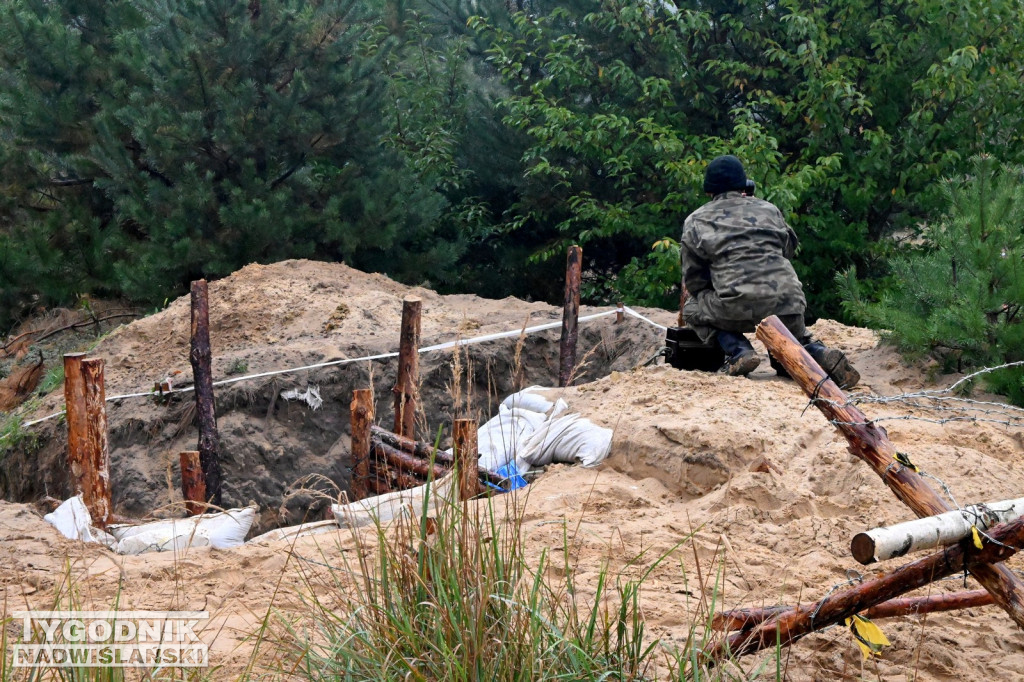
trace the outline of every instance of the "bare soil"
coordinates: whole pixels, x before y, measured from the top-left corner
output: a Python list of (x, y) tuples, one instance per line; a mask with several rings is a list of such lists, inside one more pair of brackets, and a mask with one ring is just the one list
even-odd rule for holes
[[(897, 567), (901, 559), (863, 568), (850, 557), (849, 541), (856, 532), (913, 518), (866, 465), (848, 454), (845, 441), (790, 381), (777, 378), (765, 362), (749, 379), (680, 371), (661, 365), (642, 367), (662, 343), (663, 333), (639, 320), (608, 317), (581, 325), (581, 353), (587, 361), (578, 386), (558, 390), (573, 410), (614, 431), (611, 457), (595, 470), (561, 465), (550, 467), (519, 495), (525, 507), (523, 531), (530, 556), (561, 552), (569, 528), (569, 562), (583, 590), (592, 589), (601, 569), (636, 577), (664, 555), (645, 581), (642, 596), (648, 632), (668, 644), (683, 642), (702, 599), (712, 599), (711, 582), (698, 579), (722, 570), (716, 609), (815, 601), (846, 580)], [(47, 605), (70, 575), (86, 605), (158, 609), (207, 609), (213, 613), (211, 660), (234, 670), (247, 660), (252, 643), (245, 640), (273, 602), (277, 609), (298, 611), (315, 562), (341, 563), (352, 558), (353, 543), (346, 532), (220, 551), (201, 547), (183, 553), (124, 557), (64, 540), (24, 501), (67, 494), (63, 425), (52, 419), (39, 425), (39, 447), (8, 456), (0, 506), (0, 573), (7, 609)], [(423, 345), (559, 320), (561, 311), (546, 304), (440, 295), (333, 264), (289, 261), (269, 266), (250, 266), (210, 286), (215, 377), (235, 376), (389, 352), (396, 348), (403, 296), (423, 298)], [(321, 515), (324, 502), (301, 496), (284, 503), (289, 485), (306, 474), (321, 473), (347, 489), (348, 405), (352, 388), (376, 387), (379, 424), (389, 425), (393, 361), (371, 361), (244, 381), (217, 389), (217, 407), (229, 504), (259, 503), (262, 529)], [(879, 622), (892, 644), (879, 659), (864, 662), (848, 630), (837, 627), (809, 637), (783, 652), (786, 679), (1024, 680), (1024, 636), (999, 608), (987, 607)], [(1020, 497), (1024, 488), (1024, 434), (1000, 423), (930, 423), (902, 403), (864, 406), (870, 418), (883, 418), (894, 443), (924, 470), (943, 480), (962, 504)], [(459, 356), (447, 351), (422, 356), (423, 433), (432, 433), (456, 416), (490, 417), (497, 401), (520, 386), (555, 383), (558, 329), (525, 338), (486, 342)], [(112, 477), (117, 512), (138, 517), (180, 500), (176, 453), (196, 444), (188, 392), (165, 399), (123, 399), (110, 404)], [(147, 391), (161, 378), (185, 387), (192, 380), (188, 359), (189, 304), (185, 297), (159, 313), (120, 328), (100, 342), (94, 353), (107, 360), (107, 395)], [(885, 396), (948, 385), (957, 377), (931, 377), (927, 368), (908, 366), (873, 333), (822, 319), (811, 329), (822, 341), (845, 349), (863, 376), (859, 391)], [(281, 390), (318, 385), (325, 402), (320, 410), (278, 398)], [(643, 313), (660, 324), (674, 324), (673, 312), (648, 310)], [(962, 577), (934, 584), (932, 592), (964, 589)], [(59, 390), (37, 413), (42, 416), (60, 408)], [(694, 542), (678, 547), (693, 532)]]

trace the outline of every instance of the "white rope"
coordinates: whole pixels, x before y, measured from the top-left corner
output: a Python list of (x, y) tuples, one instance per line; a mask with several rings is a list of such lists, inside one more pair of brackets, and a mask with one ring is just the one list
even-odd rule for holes
[(667, 331), (668, 327), (664, 326), (652, 321), (636, 311), (627, 306), (621, 309), (626, 313), (647, 323), (663, 331)]
[[(521, 329), (494, 333), (466, 339), (461, 339), (419, 348), (417, 353), (425, 353), (481, 343), (499, 339), (515, 337), (561, 327), (563, 322), (557, 321)], [(347, 364), (397, 357), (399, 352), (390, 352), (356, 358), (336, 360), (299, 367), (270, 371), (215, 381), (212, 386), (221, 386), (247, 380)], [(111, 396), (106, 398), (106, 402), (141, 397), (165, 396), (175, 393), (187, 393), (195, 390), (194, 385), (183, 388), (157, 392), (156, 390)], [(628, 307), (601, 312), (578, 318), (578, 323), (588, 322), (623, 311), (661, 330), (668, 329), (652, 321)], [(22, 423), (23, 428), (44, 422), (64, 415), (66, 411), (62, 410), (39, 419)]]

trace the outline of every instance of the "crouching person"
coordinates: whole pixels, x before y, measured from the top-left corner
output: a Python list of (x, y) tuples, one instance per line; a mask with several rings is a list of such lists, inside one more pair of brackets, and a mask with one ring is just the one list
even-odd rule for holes
[[(799, 241), (775, 205), (752, 195), (742, 164), (734, 155), (716, 157), (706, 169), (704, 190), (712, 199), (686, 218), (680, 243), (683, 279), (689, 295), (682, 312), (685, 323), (706, 343), (716, 340), (728, 356), (721, 371), (732, 376), (746, 376), (759, 366), (761, 360), (744, 334), (754, 332), (757, 324), (766, 317), (776, 315), (837, 384), (844, 388), (854, 387), (861, 378), (841, 350), (830, 348), (811, 338), (804, 325), (805, 298), (801, 284), (790, 262)], [(772, 365), (781, 376), (786, 373), (772, 358)]]

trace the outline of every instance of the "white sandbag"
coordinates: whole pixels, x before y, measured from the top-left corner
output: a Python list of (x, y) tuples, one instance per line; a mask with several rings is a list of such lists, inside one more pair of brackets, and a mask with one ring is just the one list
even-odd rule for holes
[(117, 553), (133, 555), (156, 551), (182, 550), (191, 547), (209, 546), (220, 549), (241, 546), (255, 519), (257, 509), (251, 506), (180, 519), (171, 519), (136, 525), (117, 525), (108, 528), (118, 542), (114, 548)]
[(449, 474), (432, 482), (410, 489), (397, 491), (356, 501), (346, 505), (334, 504), (331, 508), (340, 527), (357, 528), (372, 525), (377, 523), (386, 524), (398, 518), (418, 518), (424, 509), (424, 498), (429, 495), (426, 505), (428, 513), (436, 513), (445, 505), (454, 502), (455, 493), (454, 476)]
[(303, 537), (328, 533), (339, 530), (339, 526), (335, 518), (321, 521), (305, 523), (299, 525), (275, 529), (249, 540), (244, 544), (253, 544), (265, 542), (290, 541)]
[(544, 414), (518, 407), (510, 409), (503, 404), (499, 408), (499, 413), (478, 429), (477, 437), (479, 457), (479, 466), (493, 472), (503, 467), (515, 459), (516, 454), (547, 418)]
[(553, 462), (579, 464), (586, 467), (595, 466), (607, 457), (610, 451), (613, 432), (609, 429), (598, 426), (577, 414), (570, 414), (550, 420), (537, 429), (516, 458), (516, 465), (520, 474), (526, 473), (530, 468), (544, 466)]
[(99, 529), (92, 527), (90, 514), (80, 494), (64, 501), (57, 509), (43, 517), (45, 521), (51, 524), (66, 537), (73, 540), (80, 540), (84, 542), (94, 542), (109, 545), (112, 539), (110, 535)]
[(560, 398), (552, 402), (541, 393), (555, 389), (539, 386), (531, 386), (508, 396), (500, 404), (509, 409), (519, 408), (551, 417), (556, 416), (568, 409), (567, 403)]

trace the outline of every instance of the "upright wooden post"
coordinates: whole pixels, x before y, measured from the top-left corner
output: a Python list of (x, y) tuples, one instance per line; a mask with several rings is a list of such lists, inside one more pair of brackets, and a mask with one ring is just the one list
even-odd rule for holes
[(575, 365), (578, 333), (578, 323), (580, 299), (582, 248), (574, 245), (569, 248), (567, 256), (566, 278), (563, 317), (559, 351), (559, 386), (564, 387), (569, 385)]
[(351, 457), (353, 469), (350, 490), (353, 502), (368, 497), (368, 482), (370, 474), (369, 466), (371, 446), (371, 429), (374, 419), (374, 407), (371, 389), (355, 389), (350, 406)]
[(205, 477), (202, 469), (199, 451), (183, 451), (179, 454), (182, 483), (182, 491), (187, 511), (189, 516), (202, 514), (206, 509), (207, 494), (205, 484)]
[(453, 424), (453, 441), (458, 477), (459, 500), (468, 501), (477, 495), (479, 491), (477, 425), (472, 419), (456, 419)]
[(81, 364), (86, 355), (85, 353), (64, 354), (64, 380), (65, 414), (68, 430), (68, 463), (71, 474), (71, 487), (73, 494), (82, 493), (81, 478), (84, 472), (83, 463), (87, 458), (86, 451), (86, 441), (87, 421), (85, 403), (85, 390)]
[(104, 364), (103, 359), (86, 359), (83, 354), (70, 354), (65, 356), (65, 395), (67, 407), (66, 413), (69, 427), (69, 465), (72, 475), (72, 484), (76, 493), (80, 493), (95, 526), (103, 528), (112, 520), (107, 423), (105, 407)]
[(625, 317), (624, 312), (624, 303), (620, 301), (616, 303), (616, 319), (615, 323), (620, 324), (624, 321)]
[[(950, 506), (925, 480), (914, 468), (900, 464), (897, 450), (887, 436), (885, 429), (872, 422), (856, 407), (848, 404), (845, 394), (828, 376), (776, 316), (770, 316), (761, 322), (756, 329), (756, 336), (810, 397), (815, 398), (815, 404), (847, 439), (851, 453), (870, 465), (897, 497), (920, 517), (930, 516), (951, 510)], [(1019, 627), (1024, 628), (1024, 582), (1004, 565), (974, 564), (969, 571), (992, 595), (996, 603), (1005, 610)]]
[(395, 397), (395, 433), (406, 438), (415, 439), (415, 417), (419, 378), (418, 363), (418, 350), (420, 337), (421, 301), (420, 297), (410, 296), (404, 298), (400, 340), (398, 378), (393, 390)]
[(219, 460), (219, 440), (216, 423), (212, 373), (212, 355), (209, 331), (209, 303), (207, 281), (203, 279), (191, 282), (191, 343), (190, 360), (193, 370), (199, 435), (198, 445), (208, 501), (217, 507), (222, 506), (222, 478)]

